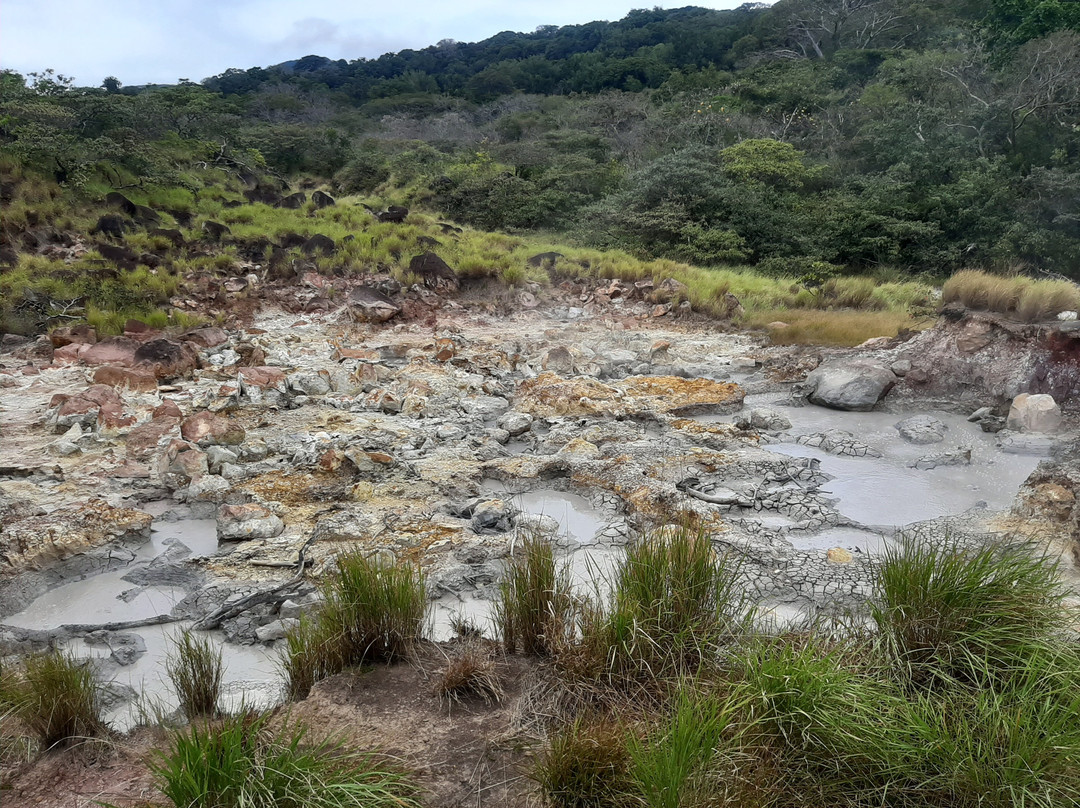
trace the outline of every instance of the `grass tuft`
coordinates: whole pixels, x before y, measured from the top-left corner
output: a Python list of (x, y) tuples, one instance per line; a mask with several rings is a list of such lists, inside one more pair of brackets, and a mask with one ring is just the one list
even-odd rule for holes
[(173, 651), (166, 657), (165, 670), (177, 694), (180, 708), (189, 721), (201, 716), (213, 716), (217, 714), (219, 700), (222, 692), (224, 668), (222, 660), (222, 651), (207, 636), (197, 637), (187, 630), (173, 640)]
[(548, 803), (555, 808), (628, 808), (636, 803), (631, 797), (633, 785), (629, 775), (630, 757), (624, 736), (625, 730), (618, 724), (609, 720), (580, 716), (553, 734), (548, 747), (538, 760), (532, 776), (539, 785)]
[(437, 678), (435, 688), (437, 694), (445, 700), (459, 702), (471, 698), (482, 698), (485, 703), (500, 702), (504, 694), (502, 683), (496, 667), (496, 661), (482, 642), (468, 642), (461, 651), (449, 659), (445, 668)]
[(225, 719), (219, 724), (194, 725), (189, 732), (174, 733), (169, 749), (159, 755), (151, 767), (161, 793), (179, 808), (278, 808), (283, 805), (310, 808), (407, 808), (418, 805), (416, 787), (402, 774), (381, 766), (374, 756), (346, 750), (342, 744), (330, 741), (309, 743), (305, 726), (296, 724), (272, 730), (267, 715), (245, 714)]
[(411, 566), (387, 566), (357, 551), (338, 556), (335, 572), (322, 583), (323, 604), (313, 621), (306, 620), (287, 634), (287, 649), (283, 664), (290, 698), (305, 698), (314, 682), (352, 666), (369, 661), (392, 661), (405, 654), (422, 634), (428, 599), (422, 578)]
[(493, 610), (493, 619), (507, 651), (512, 653), (519, 648), (527, 655), (546, 656), (554, 654), (572, 629), (574, 613), (569, 570), (557, 564), (552, 546), (544, 537), (537, 535), (525, 538), (518, 553), (511, 557), (499, 590), (499, 596)]
[(102, 736), (106, 728), (101, 716), (100, 689), (86, 660), (77, 659), (73, 654), (54, 651), (25, 659), (21, 674), (5, 674), (2, 701), (8, 705), (22, 722), (40, 741), (44, 747), (62, 746), (79, 739)]

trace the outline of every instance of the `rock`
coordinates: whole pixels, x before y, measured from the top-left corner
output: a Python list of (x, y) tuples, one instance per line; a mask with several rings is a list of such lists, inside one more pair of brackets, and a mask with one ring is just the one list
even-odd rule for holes
[(1052, 396), (1045, 394), (1020, 394), (1013, 399), (1007, 419), (1007, 428), (1014, 431), (1050, 434), (1057, 432), (1061, 428), (1062, 420), (1061, 410)]
[(139, 392), (155, 392), (158, 386), (156, 377), (151, 373), (141, 370), (108, 365), (103, 365), (96, 370), (93, 376), (94, 383), (119, 388), (124, 388)]
[(255, 635), (258, 642), (265, 643), (283, 639), (287, 636), (289, 631), (299, 626), (300, 622), (299, 618), (282, 618), (271, 622), (255, 629)]
[(264, 506), (252, 503), (241, 505), (222, 505), (217, 511), (217, 535), (219, 540), (244, 540), (276, 537), (284, 531), (284, 524), (281, 519)]
[(827, 562), (834, 564), (844, 564), (852, 562), (853, 556), (851, 552), (842, 548), (832, 548), (827, 551)]
[(172, 438), (180, 438), (179, 426), (181, 418), (177, 415), (156, 417), (133, 428), (127, 435), (125, 440), (127, 456), (133, 460), (144, 461), (149, 460), (154, 456), (161, 441), (167, 437)]
[(1011, 432), (1000, 432), (998, 439), (1000, 448), (1002, 452), (1009, 454), (1036, 456), (1050, 456), (1055, 442), (1051, 436), (1044, 434), (1022, 434)]
[(745, 393), (739, 385), (702, 379), (688, 379), (672, 376), (637, 376), (609, 383), (583, 378), (564, 379), (546, 371), (535, 378), (520, 382), (514, 409), (538, 417), (589, 415), (612, 416), (652, 413), (668, 413), (673, 415), (716, 414), (730, 413), (741, 408)]
[(916, 415), (903, 420), (894, 425), (903, 439), (911, 443), (922, 445), (940, 442), (944, 440), (944, 434), (948, 427), (938, 419), (924, 415)]
[(212, 474), (219, 474), (223, 465), (236, 463), (239, 458), (237, 453), (227, 448), (217, 445), (210, 445), (205, 449), (209, 469)]
[(123, 411), (123, 402), (115, 389), (107, 385), (95, 384), (84, 391), (63, 401), (56, 413), (56, 431), (63, 432), (69, 430), (74, 423), (84, 427), (96, 427), (102, 410), (115, 416), (121, 415)]
[(228, 335), (223, 329), (216, 327), (203, 327), (190, 330), (180, 336), (180, 341), (191, 342), (205, 349), (212, 348), (225, 343), (228, 341)]
[(184, 440), (201, 445), (213, 444), (234, 445), (242, 443), (246, 437), (246, 432), (242, 427), (226, 418), (208, 411), (201, 411), (190, 416), (182, 422), (181, 433)]
[(401, 313), (401, 309), (386, 294), (370, 286), (360, 286), (355, 288), (349, 293), (346, 304), (347, 311), (351, 319), (358, 322), (377, 323), (385, 322)]
[(658, 304), (667, 304), (676, 299), (682, 299), (688, 296), (689, 290), (687, 286), (681, 282), (672, 278), (667, 278), (652, 290), (646, 297), (648, 302)]
[(134, 364), (148, 369), (159, 379), (170, 379), (184, 376), (191, 373), (196, 367), (198, 359), (196, 350), (189, 343), (166, 339), (155, 339), (140, 345), (134, 355)]
[(301, 251), (308, 255), (315, 255), (319, 254), (328, 255), (333, 255), (337, 249), (335, 242), (329, 237), (322, 234), (314, 234), (301, 245)]
[(320, 396), (325, 395), (331, 391), (330, 379), (321, 372), (303, 371), (288, 375), (288, 386), (299, 393), (309, 396)]
[(496, 422), (498, 428), (506, 430), (510, 436), (515, 437), (522, 435), (531, 428), (533, 421), (533, 417), (526, 413), (511, 411), (500, 416)]
[(791, 429), (791, 421), (784, 415), (770, 408), (755, 408), (750, 411), (748, 422), (749, 426), (755, 429), (773, 432), (785, 431)]
[(912, 364), (910, 360), (904, 359), (891, 363), (890, 368), (895, 375), (902, 378), (908, 374), (912, 369)]
[(208, 474), (208, 463), (205, 455), (195, 444), (179, 439), (172, 439), (159, 459), (158, 464), (158, 472), (164, 485), (172, 490), (176, 490), (187, 487), (194, 481)]
[(443, 259), (431, 252), (426, 252), (411, 259), (409, 267), (409, 272), (421, 278), (424, 286), (430, 289), (454, 291), (458, 289), (459, 283), (457, 275), (446, 263)]
[(985, 418), (993, 415), (992, 408), (990, 407), (981, 407), (972, 412), (967, 418), (967, 422), (978, 422)]
[(232, 487), (228, 480), (215, 474), (208, 474), (191, 482), (189, 486), (176, 492), (174, 496), (182, 502), (191, 503), (211, 503), (219, 505), (224, 502)]
[(95, 329), (87, 324), (55, 328), (49, 335), (49, 339), (54, 348), (59, 348), (71, 344), (86, 344), (91, 345), (97, 342), (97, 334)]
[(127, 337), (108, 337), (77, 353), (79, 360), (88, 365), (113, 365), (123, 367), (131, 367), (137, 362), (136, 353), (141, 346), (139, 342)]
[(316, 209), (320, 209), (336, 205), (336, 200), (328, 194), (320, 190), (317, 190), (312, 193), (311, 199)]
[(1068, 311), (1063, 311), (1058, 314), (1056, 319), (1060, 321), (1067, 322), (1076, 321), (1078, 318), (1078, 312), (1073, 310), (1066, 310)]
[(921, 470), (930, 470), (942, 466), (957, 466), (970, 465), (972, 452), (970, 448), (922, 456), (907, 466)]
[(569, 349), (563, 346), (557, 346), (548, 350), (543, 357), (541, 365), (544, 370), (566, 377), (574, 375), (574, 359)]
[(231, 234), (231, 229), (226, 225), (210, 220), (203, 221), (202, 229), (208, 241), (215, 242), (219, 242), (226, 235)]
[(872, 361), (855, 359), (822, 365), (807, 376), (805, 386), (810, 401), (817, 405), (845, 411), (869, 411), (884, 397), (897, 381), (897, 377), (890, 369)]
[(508, 531), (511, 527), (510, 510), (505, 501), (500, 499), (494, 499), (481, 502), (474, 509), (470, 524), (474, 532), (479, 534), (486, 533), (499, 533)]

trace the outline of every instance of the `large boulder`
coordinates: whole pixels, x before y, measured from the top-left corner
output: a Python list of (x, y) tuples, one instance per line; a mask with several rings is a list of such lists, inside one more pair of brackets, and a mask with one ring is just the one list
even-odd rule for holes
[(353, 289), (349, 294), (346, 305), (347, 311), (351, 319), (358, 322), (377, 323), (385, 322), (399, 314), (402, 310), (387, 295), (369, 286), (360, 286)]
[(158, 463), (158, 472), (164, 485), (172, 490), (177, 490), (188, 486), (209, 473), (207, 459), (204, 453), (194, 443), (173, 438), (159, 458)]
[(180, 377), (190, 373), (197, 365), (197, 351), (190, 342), (179, 342), (164, 338), (149, 341), (140, 345), (134, 354), (134, 363), (147, 369), (159, 379), (166, 379)]
[(409, 272), (421, 278), (423, 283), (427, 288), (434, 289), (457, 290), (459, 283), (458, 277), (454, 271), (444, 260), (431, 251), (412, 257), (409, 267)]
[(123, 413), (123, 401), (112, 386), (95, 384), (78, 394), (58, 402), (59, 407), (56, 413), (56, 432), (61, 433), (66, 432), (75, 424), (85, 427), (96, 427), (102, 412), (113, 418), (120, 418)]
[(240, 505), (222, 505), (217, 511), (217, 535), (219, 540), (231, 540), (236, 541), (254, 539), (274, 538), (284, 531), (284, 524), (281, 519), (264, 506), (252, 503)]
[(130, 367), (136, 363), (136, 353), (141, 346), (139, 342), (127, 337), (110, 337), (100, 341), (86, 349), (79, 351), (78, 356), (79, 360), (88, 365), (112, 365), (122, 367)]
[(1014, 431), (1052, 434), (1061, 428), (1062, 417), (1060, 408), (1051, 395), (1045, 394), (1020, 394), (1013, 399), (1007, 419), (1007, 428)]
[(246, 432), (242, 427), (226, 418), (208, 411), (202, 411), (192, 415), (183, 421), (181, 428), (181, 433), (184, 440), (201, 445), (213, 444), (224, 445), (237, 445), (243, 442), (246, 437)]
[(152, 373), (139, 369), (135, 369), (106, 365), (97, 368), (93, 376), (94, 384), (106, 385), (117, 388), (125, 388), (139, 392), (153, 392), (157, 390), (157, 379)]
[(826, 364), (811, 372), (806, 378), (805, 387), (810, 402), (828, 408), (849, 411), (869, 411), (884, 397), (897, 381), (897, 376), (887, 367), (873, 361), (856, 359)]

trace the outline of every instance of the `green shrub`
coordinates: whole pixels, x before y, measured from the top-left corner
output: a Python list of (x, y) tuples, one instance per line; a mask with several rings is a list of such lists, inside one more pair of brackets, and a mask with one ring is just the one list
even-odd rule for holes
[(652, 678), (695, 671), (714, 657), (718, 648), (737, 632), (745, 603), (736, 584), (739, 566), (732, 558), (716, 553), (707, 533), (681, 529), (647, 536), (629, 548), (613, 576), (611, 604), (604, 617), (588, 626), (582, 641), (599, 648), (611, 673), (644, 674)]
[(215, 716), (222, 691), (224, 669), (221, 648), (216, 646), (208, 636), (196, 637), (189, 631), (185, 631), (173, 640), (174, 650), (166, 657), (165, 670), (177, 694), (180, 708), (189, 721), (201, 716)]
[(419, 805), (416, 788), (403, 774), (381, 767), (374, 756), (348, 751), (339, 743), (328, 741), (308, 743), (306, 727), (297, 724), (272, 731), (267, 715), (246, 714), (225, 719), (219, 724), (194, 725), (189, 732), (174, 733), (169, 749), (159, 755), (151, 767), (161, 793), (178, 808), (387, 808), (406, 808)]
[(511, 557), (499, 589), (499, 595), (493, 610), (494, 622), (508, 652), (512, 653), (520, 647), (524, 654), (542, 656), (553, 654), (562, 644), (573, 625), (573, 602), (568, 568), (557, 565), (552, 545), (543, 537), (538, 535), (525, 538), (518, 553)]
[(877, 572), (871, 611), (889, 659), (904, 679), (918, 686), (929, 686), (944, 679), (982, 683), (986, 676), (1007, 676), (1012, 668), (1022, 665), (1031, 648), (1065, 627), (1067, 618), (1062, 606), (1063, 593), (1054, 563), (1040, 549), (1028, 544), (993, 544), (972, 548), (952, 538), (936, 541), (930, 538), (906, 537), (888, 548)]
[(60, 746), (81, 738), (101, 736), (106, 730), (101, 716), (100, 688), (86, 660), (79, 660), (72, 653), (53, 652), (29, 657), (25, 660), (22, 673), (5, 677), (3, 701), (8, 703), (20, 719), (39, 739), (45, 747)]
[(359, 552), (349, 552), (337, 557), (335, 572), (322, 583), (323, 605), (313, 621), (304, 621), (287, 635), (287, 652), (282, 664), (286, 674), (288, 691), (293, 698), (304, 698), (315, 681), (366, 661), (391, 661), (403, 655), (422, 634), (427, 605), (426, 593), (422, 577), (411, 566), (385, 566)]
[(548, 803), (555, 808), (619, 808), (636, 804), (631, 797), (633, 784), (629, 776), (630, 761), (623, 727), (613, 722), (579, 715), (575, 720), (553, 734), (548, 747), (538, 760), (532, 776), (539, 785)]

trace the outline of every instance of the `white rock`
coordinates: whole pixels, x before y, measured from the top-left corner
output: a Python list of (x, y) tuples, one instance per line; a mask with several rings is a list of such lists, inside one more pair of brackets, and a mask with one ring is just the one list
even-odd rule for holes
[(1078, 318), (1078, 312), (1076, 311), (1069, 310), (1060, 312), (1057, 316), (1058, 321), (1076, 321)]
[(1052, 396), (1045, 394), (1024, 394), (1014, 397), (1007, 420), (1007, 428), (1014, 431), (1051, 434), (1060, 430), (1062, 419), (1061, 410)]

